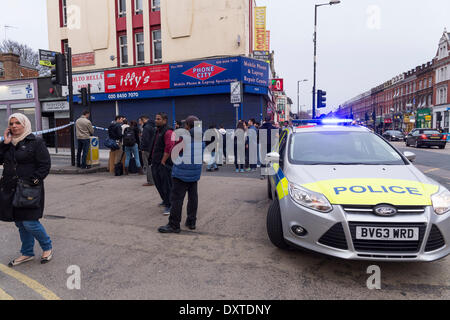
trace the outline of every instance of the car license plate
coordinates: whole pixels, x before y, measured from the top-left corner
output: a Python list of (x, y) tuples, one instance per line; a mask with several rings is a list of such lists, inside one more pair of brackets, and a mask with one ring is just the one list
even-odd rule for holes
[(419, 241), (419, 228), (385, 227), (366, 227), (358, 226), (356, 229), (356, 239), (361, 240), (374, 240), (397, 241)]
[(442, 139), (439, 137), (433, 137), (432, 135), (431, 139)]

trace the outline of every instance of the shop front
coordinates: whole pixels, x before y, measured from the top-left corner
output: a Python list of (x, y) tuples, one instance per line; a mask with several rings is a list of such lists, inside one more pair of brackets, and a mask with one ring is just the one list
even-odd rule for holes
[(415, 124), (415, 119), (414, 114), (410, 113), (405, 113), (403, 116), (403, 131), (408, 133), (412, 131), (413, 128), (414, 130)]
[(450, 132), (449, 123), (449, 116), (450, 106), (449, 104), (447, 105), (439, 106), (435, 106), (433, 109), (433, 128), (437, 128), (437, 129), (441, 128), (446, 133)]
[(26, 80), (0, 81), (0, 132), (3, 133), (7, 126), (7, 118), (14, 113), (21, 113), (25, 115), (30, 119), (32, 126), (32, 130), (35, 131), (41, 130), (42, 126), (41, 124), (40, 109), (41, 108), (37, 92), (37, 79), (28, 79)]
[[(104, 71), (104, 92), (92, 93), (91, 98), (92, 121), (94, 125), (107, 128), (117, 113), (123, 115), (130, 120), (136, 120), (142, 115), (153, 117), (159, 112), (165, 112), (168, 116), (170, 126), (176, 121), (185, 119), (188, 115), (195, 115), (203, 121), (203, 128), (207, 129), (210, 125), (223, 126), (227, 128), (235, 128), (237, 118), (247, 120), (253, 118), (260, 122), (267, 113), (267, 106), (271, 98), (268, 87), (269, 81), (269, 65), (265, 62), (243, 57), (226, 58), (184, 62), (172, 64), (131, 68), (126, 68)], [(242, 101), (237, 108), (231, 101), (230, 83), (240, 81), (242, 85)], [(80, 105), (80, 96), (76, 95), (74, 99), (74, 113), (76, 119), (86, 107)], [(103, 134), (99, 132), (100, 140)]]
[(432, 128), (432, 113), (430, 108), (422, 108), (424, 109), (419, 109), (417, 110), (416, 123), (416, 128)]

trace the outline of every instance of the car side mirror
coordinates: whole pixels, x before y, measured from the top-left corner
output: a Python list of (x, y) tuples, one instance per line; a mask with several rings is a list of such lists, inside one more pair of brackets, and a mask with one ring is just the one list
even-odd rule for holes
[(275, 152), (270, 152), (272, 153), (268, 153), (265, 158), (267, 164), (268, 163), (279, 163), (280, 157), (279, 153)]
[(408, 151), (406, 151), (405, 150), (404, 155), (409, 161), (414, 162), (416, 159), (416, 154), (413, 153)]

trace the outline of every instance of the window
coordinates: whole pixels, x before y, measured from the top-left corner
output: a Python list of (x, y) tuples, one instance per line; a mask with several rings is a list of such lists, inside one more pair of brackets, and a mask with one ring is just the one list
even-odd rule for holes
[(127, 36), (125, 35), (119, 37), (120, 55), (120, 64), (121, 66), (125, 66), (128, 65), (128, 53), (127, 40)]
[(136, 62), (138, 65), (146, 63), (145, 62), (144, 43), (144, 34), (142, 33), (138, 33), (134, 36), (136, 37), (135, 41), (136, 45), (136, 53), (137, 57), (136, 58)]
[(143, 0), (135, 0), (135, 13), (136, 15), (144, 13), (143, 12)]
[(4, 77), (4, 66), (3, 62), (0, 62), (0, 77)]
[(430, 106), (432, 105), (432, 95), (429, 95), (428, 98), (428, 104), (427, 102), (428, 106)]
[(162, 49), (161, 34), (161, 30), (156, 30), (152, 32), (153, 40), (153, 62), (155, 63), (162, 62)]
[(428, 82), (428, 86), (431, 87), (432, 85), (432, 77), (430, 77)]
[(422, 79), (419, 83), (419, 90), (423, 89), (422, 88)]
[(65, 54), (68, 52), (68, 39), (64, 39), (66, 40), (62, 40), (62, 51), (63, 49), (62, 53)]
[(125, 17), (126, 15), (126, 0), (118, 0), (118, 13), (119, 17)]
[(160, 11), (160, 0), (152, 0), (152, 10), (153, 12)]
[(416, 88), (416, 84), (417, 83), (413, 82), (413, 92), (415, 92)]
[(67, 0), (62, 0), (62, 16), (63, 22), (62, 24), (65, 28), (67, 25)]

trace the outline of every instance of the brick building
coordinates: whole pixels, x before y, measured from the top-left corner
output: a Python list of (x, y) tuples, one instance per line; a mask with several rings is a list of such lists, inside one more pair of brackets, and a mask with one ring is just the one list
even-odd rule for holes
[(21, 59), (19, 55), (12, 53), (0, 53), (0, 81), (5, 80), (27, 79), (32, 78), (36, 78), (40, 75), (37, 69), (27, 62), (25, 60)]
[(448, 91), (449, 75), (448, 66), (450, 62), (449, 52), (450, 46), (450, 34), (445, 31), (439, 43), (438, 53), (433, 60), (401, 74), (382, 84), (342, 104), (336, 114), (341, 117), (350, 117), (368, 126), (376, 128), (378, 131), (390, 129), (409, 131), (415, 127), (422, 128), (441, 127), (449, 131), (449, 115), (450, 105), (448, 105), (449, 98)]

